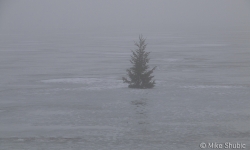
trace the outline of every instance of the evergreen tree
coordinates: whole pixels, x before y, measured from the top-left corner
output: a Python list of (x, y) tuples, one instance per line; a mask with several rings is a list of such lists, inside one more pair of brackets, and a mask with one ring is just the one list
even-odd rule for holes
[(153, 81), (151, 81), (154, 76), (151, 75), (156, 67), (152, 68), (154, 69), (149, 70), (148, 71), (149, 67), (147, 64), (149, 61), (148, 54), (149, 56), (150, 52), (146, 52), (145, 49), (147, 45), (145, 42), (146, 39), (141, 36), (143, 35), (140, 35), (139, 38), (139, 43), (135, 42), (135, 46), (138, 48), (134, 51), (132, 51), (131, 59), (130, 62), (131, 62), (133, 66), (125, 71), (127, 71), (127, 74), (130, 79), (130, 80), (124, 77), (122, 78), (124, 83), (128, 83), (130, 85), (127, 87), (132, 88), (138, 88), (142, 89), (149, 88), (153, 88), (155, 84), (155, 80)]

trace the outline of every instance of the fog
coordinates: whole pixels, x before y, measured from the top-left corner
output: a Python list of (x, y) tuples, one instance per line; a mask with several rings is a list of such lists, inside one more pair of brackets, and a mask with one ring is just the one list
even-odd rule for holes
[(54, 1), (46, 0), (24, 0), (20, 1), (10, 0), (1, 0), (0, 5), (0, 33), (12, 33), (39, 34), (49, 32), (76, 32), (80, 33), (117, 32), (133, 32), (144, 33), (145, 31), (150, 32), (169, 32), (173, 30), (193, 31), (192, 30), (202, 31), (228, 29), (234, 28), (249, 31), (250, 21), (250, 2), (246, 0), (211, 0), (207, 1), (195, 0), (188, 1), (184, 0), (158, 0), (154, 1), (148, 0), (128, 0), (124, 1), (108, 0), (102, 1), (82, 0), (52, 0)]
[[(0, 0), (0, 150), (31, 150), (38, 149), (61, 150), (77, 150), (81, 149), (94, 150), (160, 150), (164, 149), (183, 150), (200, 150), (202, 146), (211, 145), (215, 142), (221, 144), (228, 142), (247, 146), (243, 149), (249, 149), (250, 145), (250, 83), (250, 2), (242, 0), (67, 0)], [(149, 69), (156, 67), (152, 75), (156, 81), (155, 87), (151, 89), (138, 89), (128, 88), (128, 84), (122, 82), (122, 77), (128, 77), (126, 70), (132, 66), (129, 60), (132, 50), (136, 49), (133, 41), (138, 41), (139, 34), (143, 34), (148, 44), (146, 48), (150, 58)], [(210, 150), (217, 147), (206, 147)]]

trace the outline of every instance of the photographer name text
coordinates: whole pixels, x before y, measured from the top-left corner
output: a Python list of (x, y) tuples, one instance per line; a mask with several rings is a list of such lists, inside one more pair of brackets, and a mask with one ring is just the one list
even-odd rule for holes
[(246, 144), (240, 143), (237, 142), (237, 143), (226, 142), (224, 143), (208, 142), (209, 143), (202, 142), (200, 145), (200, 148), (205, 149), (246, 149)]

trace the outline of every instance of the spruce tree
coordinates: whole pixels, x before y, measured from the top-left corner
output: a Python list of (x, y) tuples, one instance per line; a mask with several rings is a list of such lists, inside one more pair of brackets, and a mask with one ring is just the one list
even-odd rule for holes
[(148, 71), (149, 67), (147, 64), (149, 61), (148, 55), (151, 53), (145, 51), (147, 45), (145, 42), (146, 39), (141, 36), (143, 35), (140, 35), (139, 38), (139, 42), (135, 42), (135, 46), (138, 48), (136, 50), (132, 51), (131, 59), (130, 62), (131, 62), (133, 66), (125, 71), (127, 71), (127, 74), (130, 80), (124, 77), (122, 78), (124, 83), (128, 83), (130, 85), (127, 87), (132, 88), (141, 88), (139, 89), (153, 88), (155, 84), (155, 80), (152, 81), (152, 78), (155, 77), (151, 75), (156, 67), (152, 68), (154, 69), (149, 70)]

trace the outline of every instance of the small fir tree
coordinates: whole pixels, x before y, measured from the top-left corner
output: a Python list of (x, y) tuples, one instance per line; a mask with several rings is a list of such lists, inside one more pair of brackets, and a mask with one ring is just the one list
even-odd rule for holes
[(156, 67), (152, 68), (154, 69), (149, 70), (148, 71), (149, 67), (147, 64), (149, 61), (148, 54), (149, 56), (150, 52), (146, 52), (145, 49), (147, 45), (145, 42), (146, 39), (141, 36), (143, 35), (140, 35), (139, 38), (139, 43), (135, 42), (135, 46), (138, 48), (134, 51), (132, 51), (131, 59), (130, 62), (131, 62), (133, 66), (125, 71), (127, 71), (127, 74), (130, 79), (130, 80), (124, 77), (122, 78), (124, 83), (128, 83), (130, 85), (127, 87), (132, 88), (141, 88), (139, 89), (153, 88), (155, 84), (155, 80), (152, 81), (152, 78), (155, 77), (151, 75), (155, 69)]

